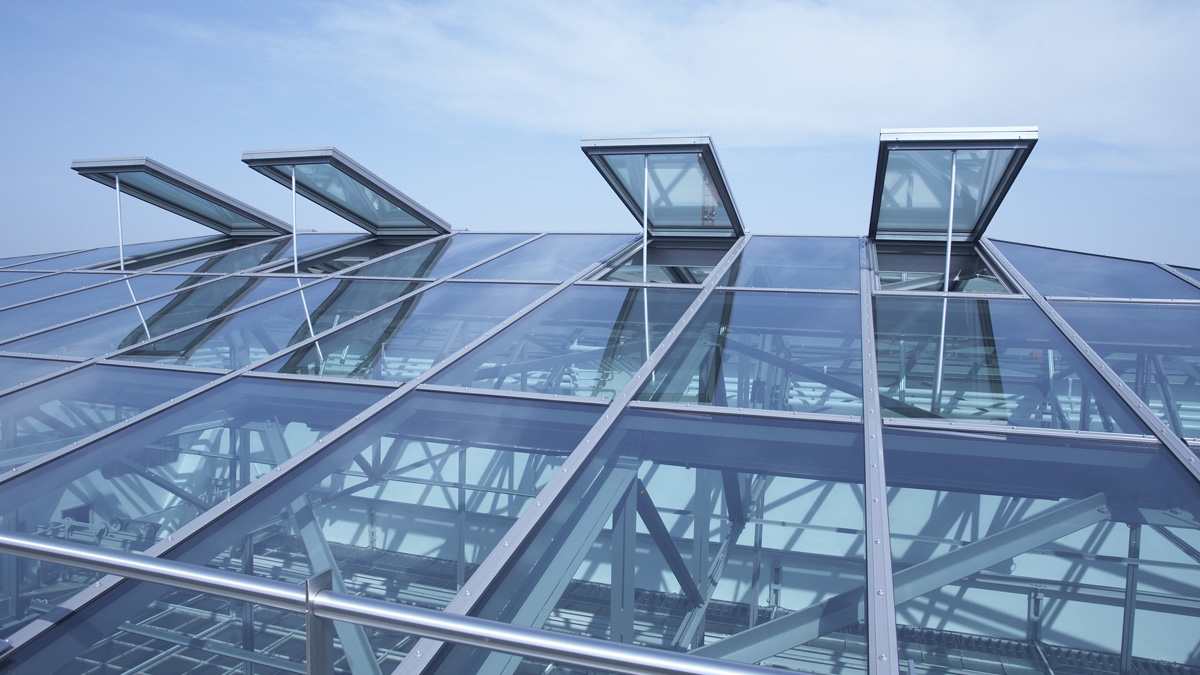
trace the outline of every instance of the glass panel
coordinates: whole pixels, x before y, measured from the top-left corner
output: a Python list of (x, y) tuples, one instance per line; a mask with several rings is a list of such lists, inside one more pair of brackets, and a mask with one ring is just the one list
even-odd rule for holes
[(136, 302), (143, 299), (170, 291), (180, 284), (180, 277), (144, 275), (124, 281), (111, 283), (0, 311), (0, 340), (40, 330), (82, 317)]
[[(575, 286), (561, 293), (465, 356), (431, 379), (434, 384), (611, 398), (624, 387), (694, 299), (695, 290), (661, 288), (641, 289), (601, 286)], [(647, 304), (650, 323), (646, 324)]]
[(101, 356), (237, 308), (295, 288), (296, 280), (258, 277), (228, 277), (194, 287), (177, 294), (75, 323), (27, 338), (5, 344), (3, 348), (9, 351), (83, 357), (87, 358)]
[[(566, 491), (549, 507), (548, 521), (522, 547), (471, 614), (489, 619), (624, 642), (811, 672), (865, 671), (864, 580), (863, 438), (861, 426), (630, 409), (624, 415)], [(503, 673), (507, 657), (465, 648), (451, 649), (437, 673)]]
[(1055, 302), (1054, 307), (1107, 363), (1176, 434), (1200, 439), (1200, 339), (1200, 307), (1115, 303)]
[(19, 256), (0, 258), (0, 268), (5, 268), (18, 265), (24, 263), (66, 254), (67, 252), (61, 252), (57, 253), (43, 253)]
[(8, 529), (127, 551), (143, 551), (313, 443), (384, 396), (388, 390), (345, 385), (240, 378), (181, 403), (9, 481), (0, 488), (0, 510)]
[[(650, 208), (648, 217), (652, 233), (675, 230), (723, 230), (733, 233), (733, 227), (727, 210), (702, 159), (702, 153), (649, 154), (650, 194)], [(641, 154), (613, 154), (600, 156), (641, 209), (645, 193), (645, 156)]]
[(0, 468), (15, 467), (142, 412), (211, 380), (214, 376), (209, 374), (97, 365), (93, 365), (13, 393), (0, 398)]
[(1171, 266), (1176, 270), (1190, 277), (1193, 281), (1200, 282), (1200, 269), (1189, 268), (1177, 266)]
[[(888, 152), (876, 231), (877, 239), (945, 240), (949, 220), (951, 175), (953, 159), (951, 150), (893, 150)], [(953, 240), (967, 241), (1015, 153), (1012, 149), (957, 150), (955, 183)]]
[(463, 279), (526, 280), (534, 281), (563, 281), (615, 252), (633, 239), (628, 235), (580, 235), (558, 234), (548, 235), (508, 253), (497, 259), (461, 275)]
[(842, 290), (858, 290), (860, 269), (859, 239), (848, 238), (755, 236), (749, 241), (723, 281), (722, 285), (746, 287)]
[[(713, 269), (723, 259), (734, 240), (722, 239), (693, 240), (680, 237), (650, 241), (647, 251), (646, 283), (697, 284), (703, 283)], [(643, 282), (642, 255), (640, 245), (614, 268), (598, 277), (608, 281)]]
[[(912, 291), (943, 291), (946, 287), (944, 283), (946, 256), (944, 245), (914, 246), (881, 243), (876, 246), (878, 265), (878, 277), (881, 290)], [(971, 248), (955, 246), (951, 251), (949, 292), (986, 293), (1010, 293), (983, 259)]]
[(44, 275), (44, 273), (40, 272), (26, 271), (27, 272), (7, 271), (0, 270), (0, 285), (8, 284)]
[(50, 373), (67, 368), (73, 364), (69, 362), (9, 357), (0, 357), (0, 391), (16, 386)]
[(332, 280), (313, 284), (303, 289), (194, 328), (146, 344), (114, 357), (123, 360), (181, 364), (212, 368), (237, 369), (266, 358), (273, 354), (419, 287), (420, 283), (377, 280)]
[[(330, 274), (400, 250), (423, 242), (427, 238), (411, 237), (393, 237), (383, 238), (369, 237), (360, 242), (348, 247), (338, 247), (335, 251), (326, 253), (318, 252), (307, 257), (301, 256), (300, 272), (312, 274)], [(275, 272), (286, 272), (290, 269), (286, 267), (276, 268)]]
[(239, 230), (271, 232), (264, 224), (246, 217), (210, 200), (178, 187), (144, 171), (127, 171), (120, 174), (121, 186), (135, 188), (151, 195), (199, 218), (201, 222), (212, 223), (217, 226), (235, 231)]
[(718, 291), (708, 298), (700, 312), (692, 319), (653, 377), (638, 394), (640, 400), (692, 403), (731, 407), (859, 415), (862, 409), (861, 330), (857, 296), (765, 293)]
[(407, 278), (440, 278), (483, 260), (528, 239), (531, 235), (499, 234), (457, 234), (446, 239), (442, 239), (417, 247), (349, 273), (350, 275)]
[(1019, 426), (1145, 434), (1147, 429), (1031, 301), (875, 296), (875, 306), (878, 370), (884, 417), (940, 417)]
[(451, 281), (421, 293), (389, 309), (259, 368), (274, 372), (381, 380), (407, 381), (424, 372), (548, 291), (548, 286), (529, 284), (455, 283)]
[[(1200, 486), (1159, 444), (1128, 444), (1066, 439), (884, 429), (884, 441), (889, 487), (889, 510), (901, 662), (912, 659), (918, 673), (1046, 672), (1119, 673), (1123, 626), (1129, 621), (1134, 672), (1188, 670), (1180, 665), (1195, 665), (1200, 638), (1200, 522)], [(1136, 613), (1126, 617), (1123, 606), (1133, 600)]]
[(64, 273), (44, 276), (15, 284), (10, 284), (0, 287), (0, 306), (6, 307), (86, 287), (100, 284), (122, 278), (122, 274), (90, 273)]
[(281, 256), (287, 256), (290, 260), (291, 244), (290, 238), (277, 238), (268, 241), (180, 264), (156, 269), (163, 272), (224, 274), (240, 272), (260, 265)]
[(1002, 253), (1043, 296), (1138, 298), (1181, 298), (1200, 299), (1200, 290), (1151, 263), (1001, 242), (995, 242)]
[[(296, 182), (318, 193), (330, 202), (381, 229), (411, 229), (434, 232), (432, 228), (384, 198), (378, 193), (329, 164), (301, 164), (294, 166)], [(288, 167), (280, 167), (287, 172)]]
[(117, 260), (119, 256), (117, 247), (106, 247), (92, 250), (83, 251), (53, 258), (12, 266), (13, 270), (32, 270), (55, 271), (68, 270), (95, 265), (112, 260)]
[[(362, 234), (348, 233), (303, 233), (298, 235), (296, 243), (296, 250), (301, 257), (354, 239), (361, 238)], [(289, 237), (287, 246), (283, 247), (272, 256), (268, 261), (281, 261), (286, 260), (290, 262), (292, 258), (292, 245)]]

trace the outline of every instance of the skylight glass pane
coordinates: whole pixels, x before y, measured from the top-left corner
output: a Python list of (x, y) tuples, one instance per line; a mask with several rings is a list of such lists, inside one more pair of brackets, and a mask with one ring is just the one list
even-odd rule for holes
[(58, 271), (70, 270), (82, 267), (89, 267), (105, 262), (118, 260), (119, 256), (117, 246), (95, 249), (13, 266), (12, 270), (19, 270)]
[(694, 299), (695, 290), (666, 288), (634, 289), (605, 286), (575, 286), (559, 294), (432, 378), (433, 383), (455, 386), (611, 398), (624, 387)]
[[(949, 220), (952, 155), (950, 150), (894, 150), (889, 151), (878, 220), (877, 239), (945, 239)], [(954, 241), (966, 241), (982, 215), (1014, 154), (1014, 149), (962, 150), (956, 152), (954, 211)]]
[[(551, 509), (548, 525), (535, 533), (516, 559), (504, 568), (494, 589), (471, 613), (482, 618), (611, 640), (791, 669), (802, 659), (803, 671), (864, 673), (863, 607), (865, 571), (862, 426), (642, 410), (628, 410)], [(471, 673), (509, 672), (516, 658), (456, 646), (448, 651), (440, 672)], [(701, 591), (705, 598), (702, 611), (694, 611)]]
[[(295, 166), (296, 181), (361, 219), (382, 230), (414, 230), (436, 232), (430, 227), (379, 194), (330, 164), (301, 164)], [(289, 167), (281, 167), (286, 171), (290, 172)]]
[(0, 357), (0, 391), (23, 384), (34, 379), (50, 373), (65, 369), (73, 364), (69, 362), (24, 358)]
[(66, 253), (41, 253), (37, 254), (0, 258), (0, 268), (6, 268), (19, 265), (28, 262), (44, 259), (58, 255), (63, 255)]
[(710, 296), (699, 313), (692, 319), (660, 367), (637, 395), (640, 400), (701, 404), (729, 407), (856, 415), (862, 412), (861, 330), (857, 297), (842, 295), (778, 294), (746, 292), (717, 292)]
[(749, 241), (723, 281), (722, 285), (743, 287), (839, 290), (858, 290), (860, 271), (860, 241), (853, 238), (756, 236)]
[(0, 453), (0, 467), (5, 469), (18, 466), (81, 438), (100, 431), (211, 380), (214, 375), (176, 371), (167, 371), (99, 365), (93, 365), (4, 396), (0, 398)]
[(139, 301), (172, 290), (180, 284), (179, 277), (143, 275), (122, 281), (118, 281), (0, 311), (0, 339), (11, 338), (54, 326), (69, 321)]
[[(10, 284), (40, 276), (44, 274), (43, 272), (33, 271), (25, 271), (21, 272), (15, 271), (0, 271), (0, 285)], [(0, 293), (4, 290), (0, 288)]]
[(268, 241), (182, 263), (155, 269), (160, 272), (224, 274), (240, 272), (260, 265), (283, 256), (290, 257), (292, 244), (290, 238), (276, 238)]
[(1200, 299), (1200, 290), (1151, 263), (1003, 242), (995, 242), (1001, 252), (1043, 296), (1086, 297), (1188, 299)]
[(98, 285), (117, 279), (121, 279), (124, 275), (120, 274), (92, 273), (64, 273), (43, 276), (14, 284), (10, 284), (0, 287), (0, 307), (7, 307), (90, 286)]
[[(1132, 662), (1175, 669), (1194, 662), (1200, 621), (1193, 609), (1200, 600), (1200, 572), (1194, 558), (1200, 531), (1192, 514), (1200, 513), (1200, 488), (1175, 457), (1159, 444), (1107, 443), (1084, 439), (927, 432), (884, 428), (884, 438), (898, 635), (902, 654), (920, 654), (926, 672), (943, 672), (984, 671), (1021, 664), (1031, 672), (1067, 671), (1097, 675), (1113, 672), (1120, 660), (1123, 626), (1132, 621)], [(1136, 600), (1127, 616), (1124, 610), (1126, 596)], [(942, 647), (953, 639), (954, 651)]]
[(950, 256), (950, 283), (945, 285), (946, 261), (946, 250), (944, 245), (879, 242), (876, 246), (877, 272), (880, 291), (942, 291), (970, 293), (998, 293), (1005, 294), (1010, 292), (982, 257), (968, 245), (954, 246)]
[[(650, 194), (649, 220), (652, 232), (661, 233), (673, 230), (705, 230), (734, 232), (727, 210), (699, 153), (692, 152), (673, 154), (649, 154)], [(639, 209), (644, 208), (645, 186), (645, 156), (641, 154), (608, 154), (601, 157), (635, 201)]]
[(418, 283), (375, 280), (332, 280), (313, 284), (297, 291), (225, 317), (146, 344), (115, 357), (121, 360), (143, 361), (233, 370), (249, 365), (419, 287)]
[(430, 289), (377, 314), (259, 368), (266, 371), (320, 376), (399, 381), (410, 380), (466, 345), (548, 291), (548, 286), (529, 284), (455, 283), (451, 282)]
[(617, 252), (620, 247), (630, 242), (632, 238), (628, 235), (587, 235), (554, 234), (545, 236), (465, 273), (457, 278), (511, 281), (564, 281), (589, 266)]
[(74, 323), (46, 332), (5, 344), (2, 348), (8, 351), (91, 358), (101, 356), (237, 308), (295, 288), (295, 280), (254, 277), (230, 277), (193, 287), (178, 294)]
[(1143, 434), (1149, 431), (1031, 301), (887, 296), (875, 296), (876, 343), (881, 401), (884, 417), (946, 418), (1025, 427)]
[(1200, 307), (1193, 306), (1120, 303), (1057, 302), (1053, 306), (1150, 408), (1178, 435), (1200, 439), (1200, 340)]
[(261, 223), (246, 217), (215, 202), (183, 189), (144, 171), (128, 171), (120, 173), (121, 184), (123, 188), (127, 186), (145, 192), (153, 197), (167, 202), (203, 221), (216, 224), (231, 231), (270, 231)]
[(456, 234), (451, 237), (434, 241), (402, 252), (349, 273), (348, 276), (372, 276), (402, 278), (439, 278), (455, 272), (499, 253), (529, 239), (532, 235), (508, 234)]

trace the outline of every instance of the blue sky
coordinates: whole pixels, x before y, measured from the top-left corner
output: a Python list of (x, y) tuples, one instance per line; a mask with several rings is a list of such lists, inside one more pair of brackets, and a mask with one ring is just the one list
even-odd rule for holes
[[(290, 217), (290, 194), (239, 162), (245, 150), (335, 145), (458, 227), (478, 231), (636, 231), (636, 224), (579, 150), (580, 136), (682, 132), (712, 134), (747, 227), (754, 233), (865, 234), (880, 128), (1038, 125), (1041, 140), (988, 232), (994, 238), (1199, 266), (1196, 208), (1200, 191), (1200, 2), (781, 2), (482, 2), (233, 2), (171, 3), (130, 0), (123, 2), (5, 3), (0, 22), (0, 92), (8, 158), (0, 182), (4, 202), (3, 255), (115, 244), (114, 192), (69, 171), (72, 159), (146, 155), (286, 220)], [(123, 203), (127, 241), (206, 234), (200, 226), (127, 198)], [(316, 207), (300, 204), (299, 227), (325, 231), (353, 230)]]

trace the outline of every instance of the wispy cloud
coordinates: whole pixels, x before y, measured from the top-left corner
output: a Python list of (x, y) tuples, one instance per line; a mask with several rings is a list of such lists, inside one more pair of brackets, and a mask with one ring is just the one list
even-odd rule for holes
[(919, 2), (818, 3), (779, 0), (645, 3), (617, 0), (582, 2), (451, 0), (447, 2), (318, 3), (305, 20), (280, 31), (219, 33), (316, 77), (338, 79), (375, 104), (427, 110), (501, 128), (577, 134), (595, 132), (712, 131), (727, 145), (814, 145), (868, 136), (881, 127), (1035, 124), (1060, 138), (1114, 146), (1138, 168), (1200, 164), (1200, 136), (1194, 120), (1200, 105), (1199, 47), (1200, 4), (1180, 2), (1123, 3), (1057, 0), (995, 3)]

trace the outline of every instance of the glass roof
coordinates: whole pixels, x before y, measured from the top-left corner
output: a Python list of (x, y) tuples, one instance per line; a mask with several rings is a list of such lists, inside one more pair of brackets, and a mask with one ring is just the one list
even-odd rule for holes
[(953, 241), (976, 241), (983, 233), (1037, 140), (1037, 129), (1033, 127), (976, 129), (917, 129), (883, 130), (880, 135), (880, 145), (870, 227), (870, 238), (879, 240), (945, 241), (953, 207)]
[(116, 187), (116, 177), (120, 175), (121, 191), (228, 235), (288, 233), (292, 230), (288, 224), (159, 163), (147, 157), (75, 160), (70, 167), (84, 176), (111, 187)]
[(296, 191), (309, 199), (376, 235), (439, 234), (450, 232), (449, 224), (335, 148), (324, 147), (271, 151), (244, 152), (242, 160), (253, 169), (289, 188), (292, 184), (292, 171), (294, 167)]
[(646, 197), (646, 177), (649, 176), (649, 207), (646, 219), (650, 235), (659, 236), (742, 236), (744, 229), (711, 140), (708, 136), (691, 137), (663, 137), (583, 139), (582, 148), (641, 225)]

